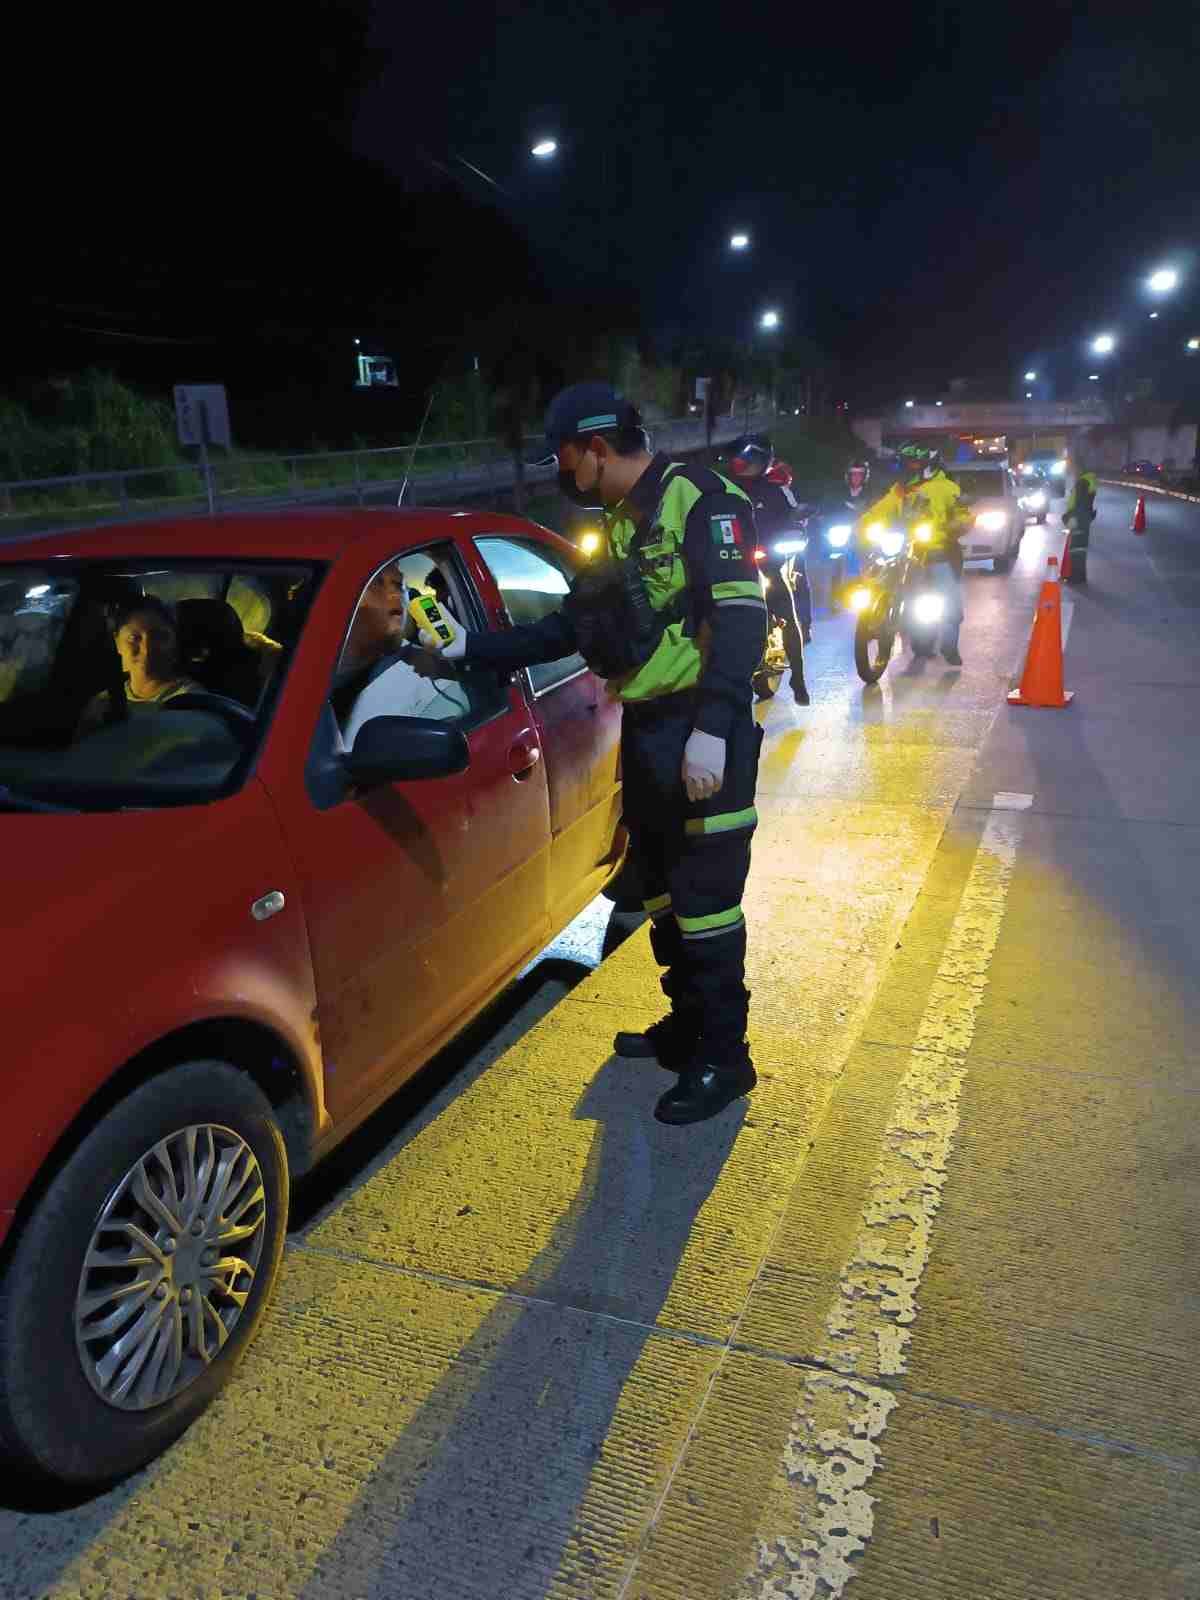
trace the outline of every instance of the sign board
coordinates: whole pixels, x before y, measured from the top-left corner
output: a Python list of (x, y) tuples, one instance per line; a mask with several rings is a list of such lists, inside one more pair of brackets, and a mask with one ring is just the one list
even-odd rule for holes
[(708, 393), (711, 382), (711, 378), (707, 377), (698, 377), (695, 381), (695, 398), (702, 401), (707, 398)]
[(216, 443), (230, 449), (231, 438), (226, 391), (224, 385), (175, 385), (174, 393), (178, 435), (181, 444), (187, 446), (200, 446)]

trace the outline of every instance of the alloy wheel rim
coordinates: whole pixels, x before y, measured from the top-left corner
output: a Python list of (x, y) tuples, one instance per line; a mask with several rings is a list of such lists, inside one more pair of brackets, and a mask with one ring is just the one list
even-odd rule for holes
[(88, 1243), (75, 1300), (74, 1325), (77, 1351), (91, 1388), (109, 1405), (125, 1411), (146, 1411), (175, 1398), (200, 1378), (224, 1348), (242, 1316), (256, 1278), (266, 1236), (266, 1189), (259, 1163), (246, 1141), (232, 1129), (216, 1124), (194, 1124), (160, 1139), (130, 1168), (106, 1201)]

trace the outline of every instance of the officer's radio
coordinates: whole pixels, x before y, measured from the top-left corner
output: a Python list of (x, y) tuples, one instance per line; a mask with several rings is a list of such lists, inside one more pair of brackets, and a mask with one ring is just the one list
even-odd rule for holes
[(410, 613), (418, 628), (434, 635), (442, 647), (449, 645), (455, 639), (455, 628), (435, 598), (430, 595), (416, 595), (410, 601), (409, 607)]

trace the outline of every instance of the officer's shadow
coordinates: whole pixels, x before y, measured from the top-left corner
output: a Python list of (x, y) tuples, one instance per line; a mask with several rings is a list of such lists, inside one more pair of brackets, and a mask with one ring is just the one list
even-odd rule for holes
[[(710, 1122), (688, 1128), (666, 1128), (651, 1119), (653, 1100), (673, 1080), (658, 1068), (609, 1059), (571, 1113), (597, 1125), (582, 1182), (542, 1251), (500, 1298), (365, 1483), (356, 1504), (302, 1592), (313, 1600), (337, 1592), (378, 1600), (459, 1600), (467, 1593), (485, 1593), (508, 1600), (545, 1600), (561, 1568), (574, 1570), (584, 1593), (598, 1576), (600, 1531), (577, 1527), (578, 1515), (627, 1380), (641, 1355), (674, 1279), (697, 1217), (732, 1149), (744, 1116), (744, 1101)], [(641, 1477), (647, 1462), (630, 1460), (628, 1481)]]

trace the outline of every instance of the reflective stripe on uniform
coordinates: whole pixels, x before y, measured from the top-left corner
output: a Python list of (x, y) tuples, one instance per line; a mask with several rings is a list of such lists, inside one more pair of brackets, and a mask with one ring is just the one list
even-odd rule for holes
[(676, 920), (683, 938), (692, 940), (712, 938), (724, 934), (741, 925), (744, 920), (741, 905), (704, 916), (688, 917), (676, 914)]
[(670, 892), (662, 895), (643, 900), (643, 907), (645, 911), (652, 919), (669, 911), (672, 903)]
[(752, 598), (759, 603), (763, 603), (761, 583), (757, 580), (737, 580), (733, 581), (720, 582), (712, 584), (712, 594), (715, 601), (719, 602), (732, 599)]
[(734, 812), (686, 819), (684, 832), (689, 835), (705, 835), (755, 827), (757, 823), (757, 810), (753, 806)]
[(715, 601), (715, 608), (722, 608), (742, 607), (751, 608), (765, 612), (765, 603), (761, 598), (757, 600), (736, 598)]

